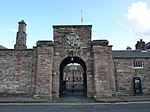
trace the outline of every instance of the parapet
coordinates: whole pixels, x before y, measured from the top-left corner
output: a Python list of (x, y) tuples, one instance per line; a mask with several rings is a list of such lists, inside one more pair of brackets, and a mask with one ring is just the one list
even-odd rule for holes
[(93, 40), (92, 43), (93, 46), (108, 46), (109, 42), (108, 40)]
[(50, 41), (45, 40), (41, 41), (39, 41), (35, 44), (39, 47), (40, 46), (53, 46), (53, 41)]

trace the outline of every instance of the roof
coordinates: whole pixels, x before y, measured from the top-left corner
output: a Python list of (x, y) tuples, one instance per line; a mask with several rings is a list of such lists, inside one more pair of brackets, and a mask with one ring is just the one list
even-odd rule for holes
[(150, 58), (150, 50), (146, 50), (142, 51), (140, 50), (113, 50), (112, 53), (113, 58)]
[(5, 46), (0, 45), (0, 49), (8, 49), (4, 47)]
[(149, 42), (145, 45), (150, 46), (150, 42)]

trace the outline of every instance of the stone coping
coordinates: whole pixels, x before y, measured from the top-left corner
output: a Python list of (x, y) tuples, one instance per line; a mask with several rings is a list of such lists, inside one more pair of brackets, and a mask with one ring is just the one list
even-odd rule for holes
[(46, 45), (47, 46), (53, 46), (53, 41), (49, 40), (42, 40), (40, 41), (39, 41), (35, 44), (38, 46)]

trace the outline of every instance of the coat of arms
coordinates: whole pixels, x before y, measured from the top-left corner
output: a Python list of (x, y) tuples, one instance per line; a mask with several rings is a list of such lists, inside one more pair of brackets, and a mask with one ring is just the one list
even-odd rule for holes
[(67, 41), (67, 45), (72, 46), (73, 47), (78, 45), (79, 36), (75, 33), (69, 33), (71, 34), (66, 34)]

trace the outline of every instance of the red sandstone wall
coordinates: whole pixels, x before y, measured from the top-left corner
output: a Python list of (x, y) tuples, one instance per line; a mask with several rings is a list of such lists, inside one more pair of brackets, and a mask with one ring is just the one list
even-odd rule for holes
[(37, 50), (37, 66), (36, 64), (37, 69), (35, 70), (37, 70), (36, 77), (36, 92), (35, 90), (36, 95), (43, 96), (45, 95), (46, 96), (52, 97), (52, 79), (53, 63), (53, 46), (42, 45), (42, 46), (36, 48)]
[[(115, 75), (116, 89), (119, 95), (134, 95), (133, 82), (133, 77), (140, 77), (141, 79), (142, 85), (142, 89), (143, 95), (145, 95), (150, 94), (150, 66), (149, 62), (150, 64), (150, 60), (148, 57), (147, 59), (141, 58), (142, 59), (134, 58), (116, 58), (114, 59)], [(144, 62), (144, 66), (143, 69), (135, 69), (133, 64), (135, 60), (139, 60)]]
[(32, 84), (31, 82), (32, 72), (32, 56), (33, 50), (29, 50), (17, 51), (8, 49), (6, 50), (0, 50), (0, 93), (17, 93), (22, 94), (30, 93), (31, 88)]
[(114, 94), (115, 87), (114, 82), (114, 75), (113, 68), (112, 53), (111, 46), (103, 45), (102, 43), (99, 45), (93, 45), (94, 61), (94, 75), (95, 79), (94, 77), (95, 85), (95, 91), (96, 97), (107, 96)]

